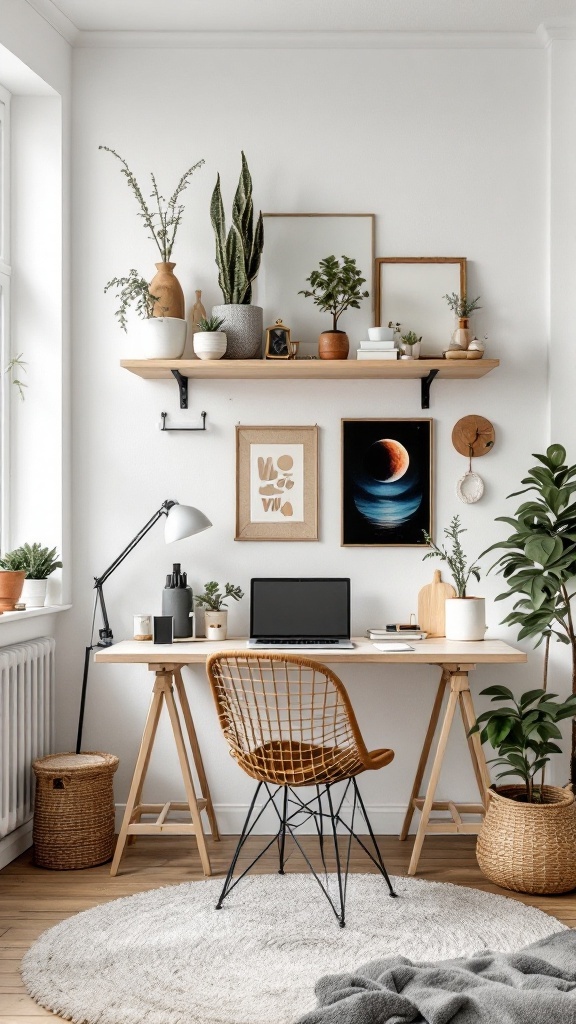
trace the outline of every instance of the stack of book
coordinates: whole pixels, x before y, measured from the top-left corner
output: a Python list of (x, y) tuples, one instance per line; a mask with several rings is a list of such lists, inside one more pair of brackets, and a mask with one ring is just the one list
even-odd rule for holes
[(395, 347), (394, 341), (378, 341), (364, 340), (360, 342), (360, 347), (357, 352), (357, 359), (371, 360), (375, 359), (382, 360), (388, 359), (392, 360), (396, 360), (398, 356), (398, 351)]
[(367, 638), (377, 642), (388, 641), (409, 641), (426, 639), (427, 633), (417, 628), (411, 629), (403, 629), (398, 631), (384, 628), (368, 628), (366, 634)]

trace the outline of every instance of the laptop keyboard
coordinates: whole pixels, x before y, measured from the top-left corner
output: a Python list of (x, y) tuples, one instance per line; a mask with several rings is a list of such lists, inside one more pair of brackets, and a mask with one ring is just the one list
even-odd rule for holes
[(268, 637), (270, 638), (259, 638), (255, 642), (263, 646), (268, 646), (272, 644), (277, 645), (295, 646), (300, 645), (323, 645), (321, 646), (337, 645), (340, 640), (319, 638), (289, 638), (284, 637), (280, 638)]

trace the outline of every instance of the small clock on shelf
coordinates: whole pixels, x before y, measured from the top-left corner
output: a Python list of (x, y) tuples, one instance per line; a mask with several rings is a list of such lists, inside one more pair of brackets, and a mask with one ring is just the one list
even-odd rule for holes
[(265, 359), (290, 359), (293, 354), (293, 348), (290, 338), (290, 329), (283, 322), (279, 318), (274, 325), (266, 328), (266, 340)]

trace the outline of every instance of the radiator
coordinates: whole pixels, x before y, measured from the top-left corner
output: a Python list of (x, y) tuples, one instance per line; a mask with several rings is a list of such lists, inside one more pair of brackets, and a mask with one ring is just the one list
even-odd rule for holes
[(53, 752), (54, 733), (55, 639), (45, 637), (28, 642), (0, 648), (0, 840), (31, 819), (33, 812), (35, 780), (31, 765), (34, 759)]

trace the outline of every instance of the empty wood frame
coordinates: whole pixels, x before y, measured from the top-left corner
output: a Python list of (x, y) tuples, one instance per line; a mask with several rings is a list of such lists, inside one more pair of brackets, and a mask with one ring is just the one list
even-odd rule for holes
[(402, 324), (402, 333), (412, 330), (423, 339), (423, 349), (427, 355), (438, 354), (447, 349), (454, 329), (454, 315), (443, 296), (454, 292), (462, 298), (467, 295), (467, 262), (465, 257), (380, 257), (375, 259), (375, 326), (386, 326), (390, 321)]

